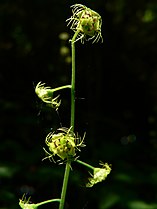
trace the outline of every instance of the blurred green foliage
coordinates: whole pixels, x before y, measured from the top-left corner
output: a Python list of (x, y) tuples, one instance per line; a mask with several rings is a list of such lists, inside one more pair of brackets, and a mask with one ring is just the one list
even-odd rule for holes
[[(45, 137), (47, 133), (59, 127), (61, 122), (63, 126), (69, 126), (69, 94), (66, 90), (61, 93), (62, 105), (58, 114), (41, 104), (34, 92), (34, 86), (40, 81), (46, 82), (50, 86), (55, 87), (70, 83), (70, 45), (67, 38), (61, 38), (61, 34), (67, 34), (71, 39), (72, 33), (66, 26), (65, 20), (71, 15), (70, 6), (75, 3), (82, 3), (100, 13), (103, 19), (102, 32), (104, 44), (77, 43), (76, 48), (77, 91), (76, 106), (76, 129), (81, 135), (86, 131), (86, 147), (80, 154), (80, 158), (96, 166), (100, 160), (112, 163), (112, 171), (105, 181), (90, 189), (84, 186), (89, 175), (88, 171), (78, 165), (73, 165), (68, 188), (66, 207), (78, 209), (82, 208), (109, 209), (157, 209), (157, 203), (157, 122), (157, 32), (156, 28), (157, 16), (157, 2), (152, 0), (148, 1), (144, 0), (133, 1), (125, 0), (100, 0), (87, 2), (48, 0), (31, 1), (27, 0), (1, 0), (0, 5), (0, 96), (0, 137), (1, 141), (0, 152), (0, 209), (14, 209), (19, 208), (18, 201), (24, 193), (30, 194), (32, 202), (38, 202), (52, 198), (58, 198), (60, 195), (64, 170), (64, 166), (51, 163), (47, 160), (41, 161), (46, 156), (43, 149)], [(53, 207), (50, 203), (46, 208)], [(53, 208), (58, 208), (55, 202)], [(62, 48), (67, 49), (64, 54)]]

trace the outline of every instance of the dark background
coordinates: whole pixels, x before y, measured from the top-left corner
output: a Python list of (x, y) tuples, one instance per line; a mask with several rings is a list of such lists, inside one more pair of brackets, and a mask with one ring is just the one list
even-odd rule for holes
[[(88, 169), (77, 164), (73, 164), (69, 182), (65, 209), (85, 209), (89, 208), (102, 209), (157, 209), (157, 91), (157, 2), (153, 0), (105, 0), (89, 1), (37, 0), (0, 0), (0, 6), (0, 143), (0, 209), (19, 209), (18, 202), (24, 193), (28, 194), (34, 203), (53, 198), (59, 198), (61, 190), (64, 171), (64, 165), (59, 166), (46, 160), (42, 161), (44, 157), (45, 138), (48, 133), (60, 127), (60, 122), (64, 126), (69, 127), (70, 113), (70, 90), (63, 90), (60, 94), (63, 103), (59, 109), (59, 115), (53, 110), (51, 110), (41, 103), (35, 94), (34, 87), (40, 81), (44, 82), (49, 86), (56, 87), (63, 85), (70, 84), (71, 75), (70, 50), (70, 42), (60, 39), (60, 34), (68, 33), (70, 39), (74, 33), (67, 27), (65, 20), (71, 16), (71, 4), (82, 3), (99, 13), (103, 18), (102, 33), (104, 42), (95, 44), (86, 41), (83, 46), (80, 42), (76, 42), (76, 130), (82, 136), (86, 131), (85, 147), (80, 154), (80, 159), (97, 167), (100, 160), (112, 164), (112, 171), (105, 181), (96, 185), (92, 188), (86, 188), (85, 184), (89, 176)], [(58, 203), (53, 203), (40, 208), (58, 208)], [(67, 54), (61, 53), (66, 46)]]

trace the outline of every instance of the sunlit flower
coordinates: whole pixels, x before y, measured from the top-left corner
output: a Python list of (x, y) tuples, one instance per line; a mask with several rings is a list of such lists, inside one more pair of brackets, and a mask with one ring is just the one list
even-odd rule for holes
[(86, 186), (88, 187), (92, 187), (93, 185), (106, 179), (107, 175), (110, 173), (111, 169), (111, 168), (107, 163), (103, 164), (105, 163), (100, 163), (101, 166), (102, 164), (102, 168), (94, 168), (93, 175), (91, 173), (92, 178), (91, 176), (88, 180), (89, 181)]
[(58, 100), (59, 96), (59, 94), (57, 97), (53, 98), (53, 94), (54, 90), (49, 87), (45, 87), (45, 83), (39, 82), (36, 86), (35, 91), (38, 97), (44, 102), (50, 105), (51, 105), (51, 107), (57, 110), (61, 103), (61, 100)]
[(77, 38), (75, 41), (81, 40), (82, 43), (84, 43), (84, 40), (93, 40), (93, 44), (94, 42), (98, 42), (101, 38), (102, 43), (103, 41), (103, 39), (101, 33), (102, 19), (100, 15), (96, 12), (85, 6), (81, 4), (74, 4), (72, 7), (71, 5), (73, 14), (69, 19), (66, 20), (69, 21), (68, 25), (71, 24), (71, 28), (74, 32), (78, 31)]
[(75, 135), (75, 133), (70, 129), (72, 128), (59, 128), (57, 131), (57, 133), (54, 133), (50, 132), (47, 136), (45, 141), (47, 146), (49, 147), (49, 150), (51, 153), (48, 152), (44, 149), (48, 156), (43, 159), (50, 158), (48, 159), (53, 159), (53, 156), (57, 155), (58, 156), (63, 160), (72, 160), (72, 158), (74, 158), (76, 154), (76, 150), (80, 151), (80, 147), (84, 147), (85, 146), (83, 143), (84, 137), (83, 137), (82, 141), (80, 137)]
[(37, 204), (31, 204), (30, 201), (30, 196), (27, 200), (25, 195), (25, 193), (22, 198), (22, 199), (19, 200), (19, 204), (22, 209), (37, 209), (38, 208)]

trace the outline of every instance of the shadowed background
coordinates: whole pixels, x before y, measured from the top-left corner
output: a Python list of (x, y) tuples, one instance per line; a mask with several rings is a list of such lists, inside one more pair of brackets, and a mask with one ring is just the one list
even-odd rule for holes
[[(157, 105), (157, 32), (156, 28), (157, 16), (157, 2), (141, 0), (136, 1), (120, 0), (74, 1), (40, 0), (32, 1), (28, 0), (0, 1), (0, 109), (0, 209), (19, 209), (18, 202), (24, 193), (28, 194), (34, 203), (53, 198), (59, 198), (61, 190), (64, 171), (64, 165), (59, 166), (46, 160), (42, 161), (44, 157), (45, 138), (48, 133), (62, 126), (69, 127), (70, 113), (70, 93), (69, 89), (61, 91), (62, 104), (59, 110), (59, 114), (43, 105), (35, 94), (34, 89), (36, 84), (41, 81), (52, 87), (70, 84), (71, 76), (71, 55), (69, 39), (73, 36), (73, 32), (67, 27), (65, 20), (71, 16), (71, 4), (82, 3), (99, 13), (102, 17), (103, 22), (102, 29), (103, 43), (92, 44), (86, 41), (83, 46), (80, 42), (76, 42), (76, 130), (81, 136), (86, 132), (85, 146), (80, 154), (80, 159), (97, 167), (100, 160), (112, 164), (112, 171), (105, 181), (96, 185), (91, 189), (84, 187), (89, 174), (87, 169), (73, 163), (69, 182), (65, 209), (87, 209), (92, 207), (96, 209), (157, 209), (157, 194), (156, 190), (157, 184)], [(53, 203), (40, 208), (58, 208), (58, 203)]]

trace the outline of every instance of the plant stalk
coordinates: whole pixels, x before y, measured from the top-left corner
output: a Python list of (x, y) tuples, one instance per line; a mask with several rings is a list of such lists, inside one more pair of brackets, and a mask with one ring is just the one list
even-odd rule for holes
[[(75, 119), (75, 40), (79, 32), (77, 31), (76, 31), (71, 41), (72, 58), (72, 66), (71, 83), (71, 115), (70, 126), (72, 131), (74, 131)], [(63, 184), (62, 188), (61, 199), (59, 207), (59, 209), (64, 209), (65, 200), (67, 188), (69, 176), (70, 173), (71, 163), (70, 161), (67, 161), (65, 169)]]
[(38, 207), (45, 204), (53, 202), (60, 202), (60, 199), (53, 199), (51, 200), (47, 200), (36, 204), (37, 208)]
[(65, 200), (66, 193), (67, 189), (68, 182), (70, 170), (70, 163), (67, 162), (66, 164), (64, 176), (63, 184), (62, 188), (61, 199), (59, 207), (59, 209), (63, 209), (64, 208)]
[(92, 166), (87, 163), (84, 162), (80, 160), (76, 160), (76, 162), (89, 168), (90, 169), (94, 170), (95, 167)]
[(71, 85), (66, 85), (64, 86), (59, 87), (55, 88), (54, 88), (48, 91), (53, 92), (58, 91), (63, 89), (70, 88), (71, 88)]
[(74, 131), (75, 121), (75, 40), (79, 32), (80, 31), (76, 31), (71, 41), (72, 58), (72, 69), (71, 84), (71, 122), (70, 124), (72, 128), (72, 131)]

